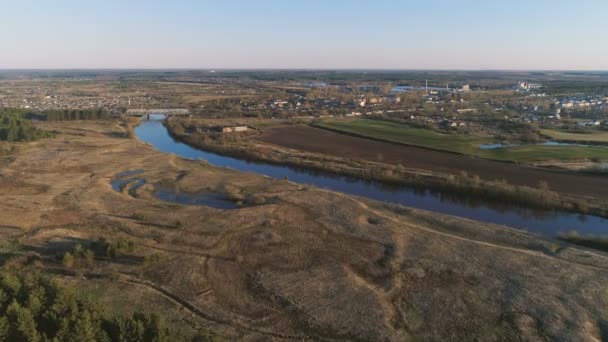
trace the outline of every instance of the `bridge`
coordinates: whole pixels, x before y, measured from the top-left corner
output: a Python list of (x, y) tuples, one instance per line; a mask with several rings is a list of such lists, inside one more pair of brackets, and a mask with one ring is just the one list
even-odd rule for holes
[(189, 109), (179, 108), (166, 108), (164, 109), (128, 109), (126, 113), (127, 116), (134, 116), (141, 117), (143, 116), (147, 118), (152, 114), (163, 114), (167, 116), (189, 116), (190, 114)]

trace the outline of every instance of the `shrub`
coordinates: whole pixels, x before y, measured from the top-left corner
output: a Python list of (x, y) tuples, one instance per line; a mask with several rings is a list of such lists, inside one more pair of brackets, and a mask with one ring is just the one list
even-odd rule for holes
[(111, 258), (115, 258), (125, 254), (125, 253), (133, 251), (135, 244), (131, 241), (127, 239), (119, 239), (113, 242), (109, 242), (104, 238), (100, 238), (95, 244), (95, 249), (101, 254)]
[(258, 195), (253, 195), (248, 198), (248, 202), (255, 205), (262, 205), (266, 203), (266, 199), (264, 196)]
[(65, 252), (62, 259), (62, 265), (67, 268), (71, 268), (74, 266), (75, 260), (74, 256), (69, 252)]
[(64, 253), (61, 261), (63, 266), (67, 268), (78, 267), (89, 267), (93, 264), (95, 257), (95, 252), (91, 249), (87, 248), (83, 248), (82, 244), (76, 244), (72, 250)]

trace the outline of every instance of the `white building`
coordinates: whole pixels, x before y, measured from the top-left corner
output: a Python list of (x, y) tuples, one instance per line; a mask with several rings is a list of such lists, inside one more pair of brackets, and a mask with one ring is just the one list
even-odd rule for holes
[(534, 83), (526, 82), (518, 82), (517, 86), (516, 87), (517, 90), (525, 91), (534, 90), (542, 88), (542, 86), (543, 85)]

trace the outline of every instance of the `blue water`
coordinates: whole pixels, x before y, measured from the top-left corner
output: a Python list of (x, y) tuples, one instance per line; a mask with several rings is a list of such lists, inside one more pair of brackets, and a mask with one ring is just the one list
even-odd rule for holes
[(286, 178), (297, 183), (306, 184), (381, 201), (401, 204), (412, 207), (526, 230), (551, 237), (574, 229), (583, 234), (608, 235), (608, 220), (597, 216), (576, 214), (560, 211), (534, 210), (513, 205), (492, 204), (472, 198), (454, 197), (454, 195), (428, 191), (422, 191), (406, 187), (397, 187), (375, 182), (367, 181), (345, 176), (336, 176), (328, 173), (311, 171), (297, 168), (243, 160), (196, 149), (173, 139), (162, 124), (163, 115), (153, 115), (149, 121), (143, 121), (135, 130), (138, 139), (151, 145), (161, 152), (170, 153), (189, 159), (203, 159), (216, 166), (227, 167), (236, 170), (266, 175), (278, 179)]
[[(546, 142), (537, 143), (534, 145), (549, 146), (566, 146), (589, 147), (602, 147), (607, 148), (608, 146), (604, 145), (594, 145), (586, 144), (572, 143), (568, 143), (552, 141), (544, 141)], [(493, 144), (485, 144), (479, 145), (480, 149), (490, 150), (499, 149), (503, 149), (512, 147), (525, 146), (518, 144), (509, 144), (495, 143)]]
[(157, 198), (164, 201), (187, 205), (195, 205), (206, 206), (219, 209), (236, 209), (241, 207), (238, 204), (228, 198), (227, 195), (205, 191), (198, 193), (191, 193), (177, 192), (171, 189), (161, 189), (163, 188), (155, 190), (154, 195)]
[(478, 147), (481, 149), (488, 150), (501, 149), (511, 147), (515, 147), (520, 145), (512, 144), (507, 144), (495, 143), (493, 144), (483, 144)]
[[(224, 194), (207, 191), (203, 191), (196, 193), (190, 193), (180, 192), (170, 188), (156, 187), (153, 195), (159, 200), (186, 205), (195, 205), (206, 206), (219, 209), (236, 209), (241, 207), (237, 203)], [(112, 189), (118, 192), (122, 192), (127, 185), (132, 184), (129, 189), (128, 194), (135, 197), (138, 188), (146, 184), (146, 178), (125, 178), (125, 177), (144, 174), (144, 170), (130, 170), (118, 173), (114, 176), (116, 177), (111, 183)]]
[[(137, 178), (130, 178), (126, 179), (118, 179), (114, 181), (110, 182), (113, 189), (114, 190), (121, 193), (125, 186), (132, 182), (134, 182), (138, 180)], [(115, 176), (120, 177), (122, 177), (119, 175), (129, 174), (130, 171), (126, 171), (128, 172), (121, 173)]]

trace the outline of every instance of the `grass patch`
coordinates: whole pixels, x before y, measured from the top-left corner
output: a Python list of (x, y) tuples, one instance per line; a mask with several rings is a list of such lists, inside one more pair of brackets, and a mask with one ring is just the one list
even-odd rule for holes
[(564, 161), (581, 160), (608, 160), (608, 148), (603, 147), (581, 146), (555, 146), (533, 145), (524, 145), (516, 147), (486, 151), (481, 150), (474, 155), (480, 157), (490, 159), (523, 163), (530, 162), (560, 160)]
[(608, 132), (602, 131), (593, 131), (577, 133), (548, 129), (541, 129), (541, 134), (542, 134), (556, 140), (568, 141), (577, 142), (603, 142), (608, 143)]
[(314, 126), (353, 134), (385, 141), (431, 148), (441, 150), (466, 154), (473, 154), (479, 145), (493, 142), (492, 138), (488, 137), (467, 135), (463, 134), (444, 134), (427, 129), (410, 127), (402, 124), (385, 121), (362, 119), (355, 119), (351, 120), (322, 121), (314, 124)]

